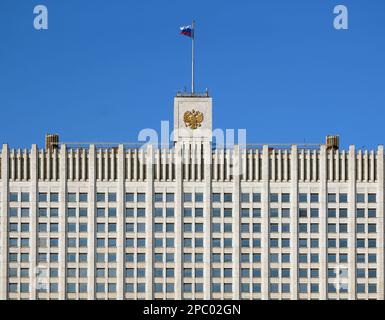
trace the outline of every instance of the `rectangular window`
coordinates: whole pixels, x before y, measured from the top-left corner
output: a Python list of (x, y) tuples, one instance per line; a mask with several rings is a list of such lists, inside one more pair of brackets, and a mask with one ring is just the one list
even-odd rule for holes
[(96, 200), (98, 202), (105, 202), (105, 193), (97, 193)]
[(59, 194), (57, 193), (50, 193), (50, 202), (58, 202), (59, 200)]
[(154, 197), (154, 201), (158, 203), (161, 202), (163, 202), (163, 194), (161, 193), (155, 193)]
[(195, 202), (203, 202), (203, 193), (195, 193)]
[(116, 202), (117, 200), (117, 198), (116, 193), (114, 193), (110, 192), (109, 194), (108, 192), (108, 201), (111, 202)]
[(319, 201), (319, 197), (318, 193), (311, 193), (310, 196), (310, 202), (313, 203), (318, 203)]
[(371, 203), (376, 203), (376, 194), (372, 193), (369, 193), (368, 196), (368, 202)]
[(230, 193), (225, 193), (224, 196), (224, 202), (232, 202), (232, 194)]
[(80, 193), (79, 196), (79, 202), (87, 202), (88, 200), (88, 194), (86, 193)]
[(47, 202), (47, 193), (39, 193), (38, 197), (38, 201), (41, 202)]
[(192, 202), (192, 193), (184, 193), (184, 202)]
[(283, 193), (282, 196), (282, 201), (283, 203), (287, 203), (290, 202), (290, 194), (288, 193)]
[(67, 201), (70, 202), (76, 202), (76, 193), (68, 193), (67, 196)]
[(22, 192), (21, 195), (21, 202), (29, 202), (29, 193), (27, 192)]
[(348, 197), (346, 193), (340, 193), (339, 196), (339, 202), (342, 203), (347, 203), (347, 199)]
[(221, 194), (219, 193), (213, 193), (212, 196), (213, 199), (211, 200), (215, 203), (221, 202)]
[(12, 202), (17, 202), (18, 200), (18, 193), (12, 192), (11, 192), (9, 196), (9, 201)]
[(126, 193), (125, 197), (125, 201), (128, 202), (134, 202), (134, 193)]

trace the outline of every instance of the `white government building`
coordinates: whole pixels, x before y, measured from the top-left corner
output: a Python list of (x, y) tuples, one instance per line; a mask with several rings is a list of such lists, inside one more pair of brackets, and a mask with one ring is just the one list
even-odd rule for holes
[(363, 151), (351, 146), (345, 151), (338, 150), (338, 136), (328, 137), (326, 144), (315, 146), (293, 145), (275, 145), (235, 146), (231, 148), (216, 147), (212, 140), (212, 100), (207, 94), (199, 95), (177, 94), (174, 100), (174, 128), (180, 130), (175, 134), (173, 148), (161, 148), (151, 145), (135, 148), (122, 144), (105, 148), (94, 144), (81, 148), (58, 142), (58, 135), (47, 135), (45, 150), (33, 145), (30, 150), (11, 149), (4, 143), (1, 153), (0, 192), (1, 218), (0, 225), (1, 249), (0, 299), (384, 299), (384, 156), (383, 145), (372, 151)]

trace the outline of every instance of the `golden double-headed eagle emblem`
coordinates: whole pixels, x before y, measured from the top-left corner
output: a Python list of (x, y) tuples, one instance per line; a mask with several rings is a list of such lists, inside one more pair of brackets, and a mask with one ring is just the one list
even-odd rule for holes
[(196, 129), (199, 127), (201, 127), (201, 123), (203, 122), (204, 117), (202, 112), (198, 111), (197, 111), (193, 109), (192, 111), (186, 111), (184, 114), (183, 120), (186, 126), (186, 127), (190, 127), (192, 129)]

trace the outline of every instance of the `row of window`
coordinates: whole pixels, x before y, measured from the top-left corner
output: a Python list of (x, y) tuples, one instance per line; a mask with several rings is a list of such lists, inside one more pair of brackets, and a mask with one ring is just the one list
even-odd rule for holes
[[(298, 218), (305, 218), (309, 217), (309, 212), (311, 218), (319, 218), (319, 208), (298, 208)], [(276, 208), (272, 208), (268, 211), (271, 218), (290, 218), (290, 208), (284, 208), (280, 209)], [(117, 217), (117, 210), (114, 206), (109, 208), (96, 208), (96, 217), (106, 217), (106, 212), (108, 217)], [(88, 208), (67, 208), (67, 217), (88, 217)], [(376, 208), (366, 209), (360, 208), (356, 210), (356, 218), (376, 218)], [(59, 208), (38, 208), (38, 217), (58, 217), (59, 213)], [(212, 217), (233, 217), (233, 210), (230, 208), (212, 208)], [(241, 218), (249, 218), (251, 213), (253, 218), (261, 218), (261, 208), (255, 208), (251, 209), (247, 208), (241, 208)], [(174, 208), (168, 207), (170, 208), (154, 208), (154, 217), (174, 217)], [(125, 217), (134, 217), (136, 212), (137, 217), (146, 217), (146, 208), (125, 208)], [(183, 213), (184, 217), (203, 217), (204, 213), (203, 208), (184, 208)], [(348, 218), (348, 212), (346, 208), (340, 208), (338, 211), (338, 218)], [(337, 218), (337, 209), (333, 208), (329, 208), (327, 212), (328, 218)], [(11, 207), (9, 210), (9, 217), (18, 217), (19, 209), (15, 207)], [(29, 208), (20, 208), (20, 217), (29, 217), (30, 213)]]
[[(298, 286), (298, 291), (300, 294), (315, 293), (319, 293), (319, 283), (300, 283)], [(87, 293), (88, 291), (87, 283), (67, 283), (66, 290), (67, 293)], [(243, 293), (261, 293), (261, 283), (240, 283), (240, 291)], [(95, 289), (97, 293), (115, 293), (117, 289), (116, 283), (96, 283)], [(290, 283), (284, 283), (280, 284), (276, 283), (271, 283), (269, 286), (269, 293), (290, 293)], [(165, 291), (168, 293), (173, 293), (175, 289), (174, 283), (153, 283), (153, 289), (155, 293), (161, 293)], [(10, 293), (15, 293), (19, 292), (24, 293), (29, 293), (30, 288), (29, 283), (10, 283), (8, 289)], [(233, 288), (231, 283), (212, 283), (211, 290), (214, 293), (221, 293), (223, 288), (223, 293), (232, 293)], [(203, 283), (183, 283), (183, 293), (192, 293), (193, 291), (197, 293), (202, 293), (204, 287)], [(356, 287), (357, 293), (377, 293), (377, 284), (373, 283), (369, 284), (357, 284)], [(124, 288), (126, 293), (133, 293), (135, 288), (137, 293), (144, 293), (146, 287), (145, 283), (136, 283), (136, 287), (134, 283), (126, 283)], [(328, 293), (334, 293), (338, 292), (343, 293), (348, 293), (348, 285), (339, 285), (335, 283), (328, 283)], [(50, 283), (48, 284), (42, 285), (37, 288), (37, 292), (45, 292), (58, 293), (58, 283)]]
[[(326, 200), (330, 203), (348, 203), (348, 195), (345, 193), (339, 193), (337, 198), (337, 193), (329, 193)], [(376, 193), (368, 193), (367, 195), (363, 193), (356, 193), (356, 203), (362, 203), (366, 202), (371, 203), (376, 203)], [(67, 202), (88, 202), (88, 193), (67, 193)], [(125, 193), (125, 202), (146, 202), (146, 193)], [(270, 193), (269, 198), (270, 202), (281, 202), (286, 203), (290, 202), (290, 193)], [(117, 198), (116, 193), (112, 192), (106, 193), (97, 193), (96, 198), (96, 202), (116, 202)], [(261, 193), (241, 193), (241, 202), (246, 203), (251, 202), (261, 202)], [(301, 203), (307, 203), (309, 199), (313, 203), (319, 202), (319, 193), (310, 193), (310, 196), (306, 193), (299, 193), (298, 200)], [(154, 193), (154, 202), (174, 202), (174, 193)], [(203, 193), (195, 193), (193, 198), (193, 193), (184, 193), (183, 198), (184, 202), (192, 202), (194, 197), (194, 202), (203, 202)], [(20, 192), (20, 202), (29, 202), (30, 198), (28, 192)], [(212, 193), (212, 202), (222, 202), (222, 193)], [(223, 202), (233, 202), (233, 197), (232, 193), (223, 193)], [(59, 193), (49, 193), (49, 202), (58, 202), (59, 197)], [(19, 193), (15, 192), (10, 192), (10, 202), (15, 202), (19, 201)], [(39, 193), (38, 198), (39, 202), (48, 202), (48, 193)]]

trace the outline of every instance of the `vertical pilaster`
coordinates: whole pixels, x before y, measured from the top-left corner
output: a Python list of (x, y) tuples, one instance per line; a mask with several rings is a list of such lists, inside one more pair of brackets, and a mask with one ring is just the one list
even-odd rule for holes
[(233, 164), (233, 272), (233, 277), (232, 281), (233, 291), (233, 300), (240, 300), (240, 253), (241, 249), (240, 244), (240, 183), (242, 171), (241, 157), (241, 153), (239, 145), (234, 145), (234, 153), (232, 158)]
[(89, 148), (88, 155), (88, 196), (89, 201), (88, 202), (88, 263), (88, 299), (91, 300), (95, 299), (95, 259), (96, 251), (95, 246), (95, 242), (96, 210), (96, 154), (95, 145), (91, 144)]
[(36, 290), (38, 270), (37, 259), (37, 204), (38, 182), (38, 154), (37, 145), (33, 143), (30, 156), (30, 170), (31, 174), (30, 185), (30, 224), (29, 228), (30, 246), (30, 270), (29, 274), (30, 280), (30, 299), (36, 299)]
[(356, 153), (355, 148), (353, 145), (349, 147), (348, 170), (348, 183), (349, 187), (348, 192), (348, 235), (349, 233), (348, 246), (349, 249), (348, 254), (348, 295), (350, 300), (354, 300), (356, 297)]
[(328, 261), (327, 256), (327, 178), (328, 180), (327, 171), (327, 153), (326, 146), (322, 145), (320, 149), (319, 160), (319, 201), (320, 237), (319, 241), (320, 251), (320, 255), (319, 259), (320, 263), (320, 300), (327, 300), (327, 284), (328, 280), (327, 275), (327, 265)]
[[(118, 278), (117, 287), (117, 300), (123, 300), (124, 296), (124, 267), (125, 263), (124, 254), (125, 224), (125, 179), (124, 166), (125, 160), (124, 147), (121, 143), (118, 147), (117, 180), (117, 280)], [(115, 161), (111, 161), (112, 164)]]
[(268, 145), (264, 145), (262, 152), (262, 181), (261, 204), (262, 204), (261, 213), (262, 220), (261, 227), (262, 236), (261, 243), (262, 254), (261, 255), (261, 289), (262, 299), (266, 300), (269, 299), (269, 191), (269, 150)]
[[(291, 205), (290, 212), (291, 212), (290, 219), (290, 231), (291, 253), (291, 264), (292, 268), (291, 273), (291, 299), (294, 300), (298, 299), (298, 150), (296, 145), (293, 145), (291, 149), (291, 163), (290, 167), (291, 171), (290, 175), (291, 183), (291, 188), (290, 201)], [(302, 169), (301, 179), (304, 179), (305, 154), (302, 149), (301, 157)]]
[[(153, 169), (154, 159), (154, 154), (153, 145), (148, 144), (146, 152), (147, 153), (146, 157), (147, 161), (146, 170), (147, 187), (146, 192), (146, 245), (147, 249), (146, 262), (146, 299), (148, 300), (153, 299), (153, 255), (153, 224), (154, 226), (153, 217), (154, 207), (153, 203), (154, 199), (154, 173)], [(142, 151), (145, 152), (145, 150)]]
[(67, 200), (67, 149), (65, 144), (62, 144), (60, 150), (59, 179), (60, 183), (59, 198), (59, 289), (59, 299), (63, 301), (66, 297), (66, 232), (66, 222)]
[(211, 300), (211, 221), (212, 199), (212, 180), (211, 163), (212, 159), (211, 142), (204, 142), (203, 146), (204, 162), (204, 214), (204, 269), (204, 300)]
[(384, 146), (380, 145), (377, 152), (377, 190), (377, 236), (378, 258), (378, 271), (377, 269), (378, 277), (378, 281), (377, 285), (378, 291), (378, 300), (385, 300), (384, 291), (384, 191)]
[(1, 188), (2, 206), (1, 216), (0, 247), (0, 299), (3, 300), (7, 299), (7, 291), (8, 281), (7, 277), (8, 263), (8, 224), (9, 196), (8, 198), (9, 190), (9, 149), (7, 144), (3, 144), (1, 159), (1, 182), (2, 190)]
[(182, 267), (183, 263), (182, 256), (183, 252), (182, 248), (183, 230), (183, 189), (183, 167), (182, 156), (183, 144), (184, 143), (180, 142), (175, 144), (175, 164), (176, 176), (175, 185), (176, 183), (175, 192), (175, 233), (176, 237), (175, 242), (175, 299), (179, 300), (183, 298), (182, 293)]

